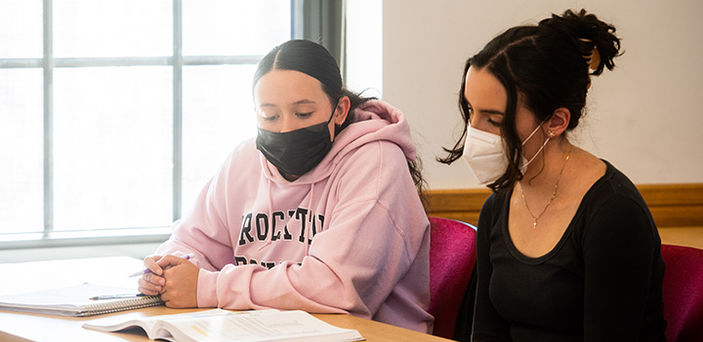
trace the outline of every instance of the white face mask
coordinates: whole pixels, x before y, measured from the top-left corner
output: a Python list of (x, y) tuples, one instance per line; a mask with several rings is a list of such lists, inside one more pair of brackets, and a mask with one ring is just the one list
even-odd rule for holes
[(507, 156), (504, 152), (504, 146), (501, 136), (476, 129), (468, 125), (467, 132), (467, 136), (464, 144), (463, 157), (466, 161), (477, 179), (483, 185), (491, 183), (500, 177), (506, 171), (508, 164)]
[[(506, 172), (508, 165), (507, 153), (505, 153), (503, 140), (501, 136), (476, 129), (469, 125), (467, 129), (467, 136), (464, 144), (463, 157), (480, 183), (484, 185), (494, 182), (496, 180)], [(522, 155), (520, 166), (520, 170), (524, 174), (529, 165), (544, 148), (550, 139), (549, 136), (540, 148), (529, 161)], [(533, 131), (522, 143), (523, 146), (539, 129), (539, 124)]]

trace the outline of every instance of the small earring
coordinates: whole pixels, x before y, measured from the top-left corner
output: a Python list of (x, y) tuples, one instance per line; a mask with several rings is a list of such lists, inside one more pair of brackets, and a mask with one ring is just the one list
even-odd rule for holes
[(549, 130), (548, 132), (548, 136), (549, 138), (553, 138), (555, 135), (555, 133), (553, 131)]

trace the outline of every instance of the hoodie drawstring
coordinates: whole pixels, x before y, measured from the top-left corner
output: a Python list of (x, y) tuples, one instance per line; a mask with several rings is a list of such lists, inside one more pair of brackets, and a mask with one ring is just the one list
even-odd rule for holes
[(310, 245), (309, 241), (312, 240), (312, 230), (311, 226), (314, 224), (315, 220), (313, 208), (314, 188), (314, 184), (316, 183), (312, 182), (314, 183), (310, 183), (310, 195), (308, 205), (309, 214), (311, 219), (309, 224), (305, 226), (307, 227), (305, 233), (307, 237), (307, 241), (305, 241), (306, 249), (306, 251), (305, 256), (309, 255), (309, 251)]
[[(272, 188), (271, 180), (267, 178), (266, 179), (267, 189), (268, 209), (268, 213), (269, 217), (273, 218), (272, 192), (271, 188)], [(271, 233), (266, 241), (266, 243), (262, 245), (259, 249), (259, 251), (267, 247), (272, 244), (272, 240), (274, 232), (273, 231), (273, 227), (270, 228), (272, 229)]]

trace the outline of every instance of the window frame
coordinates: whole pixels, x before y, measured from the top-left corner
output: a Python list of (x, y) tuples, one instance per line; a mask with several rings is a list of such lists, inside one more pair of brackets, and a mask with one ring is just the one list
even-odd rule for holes
[[(183, 67), (209, 65), (239, 65), (256, 64), (264, 56), (260, 55), (199, 56), (182, 56), (182, 0), (172, 0), (173, 12), (173, 48), (171, 56), (139, 57), (109, 57), (53, 58), (53, 0), (42, 0), (42, 31), (43, 49), (42, 58), (0, 58), (0, 69), (23, 68), (42, 68), (43, 72), (43, 231), (39, 233), (13, 233), (1, 234), (0, 249), (18, 249), (52, 247), (83, 246), (161, 242), (170, 236), (170, 226), (141, 228), (98, 229), (70, 232), (58, 232), (54, 230), (53, 130), (54, 126), (53, 75), (55, 68), (141, 66), (171, 66), (173, 75), (173, 118), (172, 218), (172, 222), (180, 219), (182, 200), (183, 152), (182, 148), (183, 126)], [(291, 12), (291, 39), (302, 38), (320, 42), (329, 49), (335, 58), (343, 65), (343, 14), (344, 0), (290, 0)]]

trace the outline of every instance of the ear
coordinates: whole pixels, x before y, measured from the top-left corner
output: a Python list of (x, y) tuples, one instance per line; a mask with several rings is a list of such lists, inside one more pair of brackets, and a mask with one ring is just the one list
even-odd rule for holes
[(342, 125), (346, 119), (349, 112), (351, 106), (351, 102), (348, 96), (342, 96), (339, 100), (335, 109), (334, 118), (333, 120), (336, 126)]
[(570, 111), (564, 107), (560, 107), (555, 110), (552, 115), (550, 119), (546, 121), (546, 128), (545, 126), (547, 136), (552, 137), (560, 136), (565, 132), (569, 125), (570, 119)]

